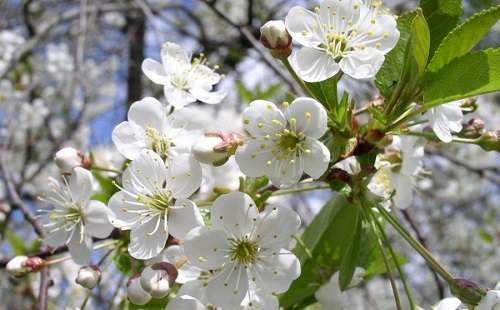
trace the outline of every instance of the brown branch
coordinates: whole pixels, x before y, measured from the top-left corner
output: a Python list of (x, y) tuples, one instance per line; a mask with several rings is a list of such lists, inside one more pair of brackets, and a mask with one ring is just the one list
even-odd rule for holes
[(38, 301), (36, 307), (37, 310), (47, 310), (48, 308), (48, 290), (51, 284), (51, 282), (49, 268), (44, 268), (41, 272), (40, 277), (41, 277), (40, 281), (39, 296)]

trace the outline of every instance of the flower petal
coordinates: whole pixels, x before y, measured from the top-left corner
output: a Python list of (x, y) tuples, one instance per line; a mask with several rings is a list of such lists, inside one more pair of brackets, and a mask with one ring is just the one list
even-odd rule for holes
[(184, 244), (184, 251), (190, 263), (205, 270), (213, 270), (221, 267), (226, 262), (226, 253), (228, 249), (228, 242), (226, 234), (220, 230), (211, 230), (204, 226), (199, 226), (190, 231), (187, 235)]
[(168, 229), (165, 230), (166, 226), (163, 220), (160, 216), (156, 216), (143, 224), (132, 228), (130, 235), (130, 243), (128, 247), (128, 251), (133, 258), (140, 259), (149, 259), (158, 255), (164, 249), (168, 236)]
[(203, 219), (200, 212), (195, 203), (190, 200), (186, 199), (180, 199), (176, 201), (176, 205), (169, 208), (168, 212), (168, 216), (169, 230), (171, 235), (177, 239), (183, 240), (188, 232), (192, 229), (196, 227), (204, 225)]
[(264, 100), (255, 100), (250, 103), (249, 107), (246, 108), (243, 113), (244, 130), (251, 134), (253, 136), (257, 137), (274, 134), (275, 132), (283, 130), (286, 125), (286, 120), (282, 112), (278, 109), (274, 103)]
[(157, 84), (166, 85), (164, 84), (170, 83), (170, 79), (166, 72), (165, 72), (164, 68), (162, 64), (152, 59), (148, 58), (143, 61), (143, 62), (141, 66), (143, 73), (152, 81)]
[(319, 13), (321, 24), (326, 24), (333, 28), (337, 33), (341, 33), (346, 31), (353, 25), (357, 23), (360, 17), (360, 11), (361, 7), (358, 0), (325, 0), (321, 2), (320, 9), (320, 13)]
[[(174, 265), (185, 261), (187, 258), (184, 252), (184, 247), (180, 245), (171, 245), (166, 248), (163, 252), (161, 256), (156, 258), (154, 262), (158, 262), (165, 261), (170, 263)], [(178, 275), (175, 282), (182, 284), (188, 282), (193, 281), (198, 279), (202, 270), (186, 261), (178, 270)], [(190, 296), (197, 297), (192, 295)]]
[(85, 226), (87, 230), (89, 235), (99, 238), (104, 238), (108, 237), (111, 233), (114, 227), (109, 223), (108, 218), (108, 209), (104, 203), (95, 200), (91, 200), (88, 205), (85, 211)]
[(309, 154), (304, 154), (304, 171), (310, 176), (316, 179), (320, 177), (327, 170), (330, 159), (330, 153), (327, 147), (321, 142), (315, 139), (308, 138), (305, 143), (305, 147), (311, 151)]
[(350, 76), (355, 79), (367, 79), (372, 78), (376, 75), (383, 63), (385, 59), (383, 53), (376, 49), (371, 47), (367, 47), (363, 49), (356, 49), (348, 54), (343, 58), (341, 60), (339, 64), (342, 71)]
[[(248, 176), (255, 177), (265, 175), (269, 173), (270, 169), (268, 162), (274, 159), (269, 143), (265, 143), (254, 140), (249, 140), (245, 145), (238, 147), (237, 151), (235, 155), (235, 159), (239, 167), (244, 174)], [(261, 145), (265, 145), (265, 150), (261, 149)]]
[(209, 91), (205, 89), (198, 87), (194, 87), (190, 89), (190, 93), (191, 93), (193, 97), (202, 102), (209, 104), (217, 104), (219, 103), (226, 97), (227, 93), (226, 91), (222, 89), (217, 91)]
[(256, 284), (261, 290), (273, 293), (282, 293), (286, 291), (294, 280), (299, 277), (301, 272), (300, 263), (294, 254), (287, 250), (281, 249), (277, 254), (273, 251), (269, 251), (267, 256), (261, 258), (261, 262), (259, 264), (255, 264), (253, 269), (251, 271), (251, 276), (255, 278)]
[(112, 139), (116, 147), (121, 154), (128, 159), (133, 160), (139, 155), (142, 150), (146, 148), (146, 139), (144, 129), (132, 123), (126, 121), (117, 125), (113, 130), (112, 135)]
[[(49, 228), (45, 228), (46, 234), (45, 238), (43, 240), (44, 244), (45, 244), (52, 247), (58, 247), (64, 245), (68, 240), (70, 236), (71, 231), (68, 231), (63, 228), (52, 232), (50, 232), (50, 226)], [(47, 224), (51, 223), (51, 221), (47, 219)]]
[(74, 231), (71, 239), (68, 244), (68, 248), (72, 258), (75, 263), (81, 265), (86, 265), (90, 262), (92, 247), (92, 238), (84, 234), (82, 237), (81, 230), (81, 225), (77, 225)]
[(248, 277), (247, 272), (243, 265), (237, 264), (227, 264), (222, 271), (215, 275), (208, 284), (206, 291), (208, 301), (225, 309), (235, 309), (239, 307), (248, 290)]
[(319, 21), (318, 15), (299, 6), (294, 6), (296, 7), (291, 8), (286, 17), (285, 22), (286, 27), (288, 31), (294, 40), (299, 43), (305, 46), (311, 47), (315, 47), (323, 43), (324, 38), (321, 29), (321, 24)]
[(307, 82), (320, 82), (329, 79), (339, 72), (340, 68), (333, 58), (326, 53), (324, 51), (309, 47), (302, 47), (299, 51), (293, 52), (289, 59), (291, 65), (294, 70), (301, 79)]
[(462, 303), (459, 298), (454, 297), (450, 297), (448, 298), (442, 299), (440, 302), (432, 307), (433, 310), (457, 310)]
[(166, 73), (170, 74), (174, 72), (178, 72), (186, 67), (191, 65), (189, 56), (183, 48), (183, 47), (175, 43), (171, 42), (167, 42), (161, 45), (161, 59)]
[(160, 133), (162, 133), (166, 122), (166, 114), (162, 104), (156, 99), (152, 97), (146, 97), (141, 100), (134, 102), (131, 106), (128, 112), (128, 121), (136, 124), (145, 129), (150, 128), (156, 129)]
[(385, 54), (394, 48), (398, 41), (400, 36), (400, 33), (397, 28), (397, 23), (395, 19), (392, 15), (379, 15), (372, 17), (375, 12), (372, 9), (368, 17), (362, 18), (363, 22), (358, 25), (358, 35), (354, 37), (350, 43), (353, 46), (360, 44), (364, 46), (374, 48)]
[(190, 296), (186, 295), (179, 295), (169, 301), (166, 307), (166, 310), (204, 310), (208, 308), (200, 302), (200, 301)]
[(86, 206), (88, 203), (93, 191), (92, 188), (93, 177), (90, 171), (86, 169), (79, 167), (73, 168), (73, 173), (69, 177), (68, 184), (71, 197), (74, 202), (81, 206)]
[(158, 189), (162, 189), (167, 176), (167, 169), (164, 162), (158, 154), (150, 150), (143, 150), (136, 159), (132, 161), (128, 167), (124, 172), (122, 178), (122, 183), (124, 188), (133, 193), (139, 193), (145, 195), (152, 196)]
[(211, 209), (211, 218), (213, 227), (223, 229), (230, 235), (236, 238), (239, 238), (244, 236), (251, 232), (257, 218), (258, 210), (254, 202), (250, 196), (241, 192), (233, 192), (219, 196), (214, 202)]
[(193, 194), (200, 186), (202, 181), (201, 168), (199, 162), (194, 159), (194, 157), (189, 154), (181, 154), (172, 158), (168, 163), (166, 183), (166, 188), (170, 189), (174, 198), (187, 198)]
[(319, 138), (327, 131), (327, 114), (325, 108), (317, 101), (311, 98), (303, 97), (298, 97), (289, 106), (289, 108), (284, 112), (289, 122), (292, 118), (296, 120), (295, 128), (291, 129), (302, 132), (307, 136), (315, 138)]
[(108, 202), (109, 211), (108, 214), (108, 219), (111, 224), (115, 227), (120, 229), (127, 230), (131, 229), (140, 219), (140, 215), (136, 212), (129, 212), (134, 211), (142, 210), (144, 206), (136, 204), (135, 198), (129, 195), (122, 191), (114, 193)]
[(298, 156), (294, 154), (290, 154), (290, 156), (283, 160), (274, 160), (268, 168), (269, 172), (265, 174), (268, 175), (272, 183), (277, 186), (282, 186), (286, 187), (298, 183), (304, 172), (304, 163), (303, 156)]
[(181, 89), (175, 87), (170, 84), (169, 84), (164, 87), (164, 93), (168, 103), (175, 107), (176, 109), (180, 109), (187, 105), (196, 101), (196, 98), (191, 94), (185, 90)]
[(395, 194), (393, 198), (394, 204), (399, 208), (404, 209), (410, 206), (413, 200), (413, 184), (412, 177), (405, 175), (401, 173), (391, 173), (390, 175), (391, 183), (395, 190)]
[(268, 249), (279, 249), (288, 247), (289, 244), (292, 238), (299, 230), (301, 221), (297, 213), (288, 207), (276, 207), (268, 205), (264, 211), (259, 213), (257, 220), (255, 232), (252, 234), (254, 239), (259, 245), (261, 248)]

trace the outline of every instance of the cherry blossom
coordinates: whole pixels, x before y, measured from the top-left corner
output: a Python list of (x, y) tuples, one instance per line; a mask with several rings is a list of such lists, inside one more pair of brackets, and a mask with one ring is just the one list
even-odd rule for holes
[(462, 125), (463, 115), (462, 110), (460, 106), (460, 102), (452, 102), (446, 104), (440, 105), (430, 109), (424, 114), (424, 117), (428, 118), (434, 132), (439, 139), (443, 142), (448, 143), (452, 141), (452, 133), (460, 132), (462, 129)]

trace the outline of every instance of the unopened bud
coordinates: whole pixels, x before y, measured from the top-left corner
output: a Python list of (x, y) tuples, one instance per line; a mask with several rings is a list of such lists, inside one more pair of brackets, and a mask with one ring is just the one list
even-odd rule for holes
[(197, 160), (203, 163), (215, 166), (220, 166), (227, 162), (230, 156), (234, 154), (238, 146), (243, 143), (243, 138), (238, 134), (234, 133), (226, 134), (218, 131), (216, 132), (209, 132), (200, 137), (194, 145), (192, 149), (193, 154)]
[(62, 174), (71, 174), (73, 169), (77, 167), (81, 167), (89, 169), (91, 165), (91, 161), (89, 157), (85, 156), (77, 150), (73, 148), (64, 148), (58, 151), (55, 155), (54, 160), (59, 169)]
[(483, 123), (485, 122), (480, 119), (474, 118), (471, 118), (463, 128), (461, 135), (468, 138), (476, 138), (480, 136), (484, 131), (485, 124)]
[(132, 277), (128, 280), (127, 287), (127, 297), (130, 302), (136, 305), (144, 305), (150, 301), (152, 297), (151, 296), (151, 295), (142, 288), (139, 275)]
[(83, 287), (88, 289), (92, 289), (99, 283), (101, 276), (101, 272), (98, 267), (94, 266), (83, 266), (85, 267), (81, 267), (79, 271), (75, 280), (75, 282)]
[(17, 277), (21, 277), (29, 273), (33, 272), (37, 272), (41, 270), (44, 266), (44, 260), (38, 257), (16, 256), (7, 263), (6, 269), (10, 274)]
[(476, 98), (469, 98), (465, 100), (464, 100), (462, 104), (460, 106), (463, 112), (466, 113), (470, 113), (476, 111), (478, 106), (477, 107), (477, 102)]
[(477, 305), (486, 293), (486, 291), (475, 283), (469, 280), (465, 279), (454, 279), (453, 283), (450, 284), (450, 287), (452, 294), (459, 298), (463, 302), (470, 305)]
[(163, 298), (169, 294), (171, 285), (173, 285), (178, 274), (177, 270), (174, 265), (166, 262), (160, 262), (147, 267), (143, 270), (141, 274), (140, 281), (142, 288), (147, 292), (154, 298)]
[(500, 152), (500, 138), (499, 140), (500, 135), (500, 131), (489, 131), (491, 132), (486, 132), (481, 135), (480, 140), (477, 144), (482, 148), (487, 151), (495, 151)]
[(285, 25), (283, 21), (279, 20), (273, 20), (265, 23), (260, 29), (261, 35), (260, 39), (262, 43), (266, 48), (270, 49), (273, 56), (277, 58), (286, 58), (291, 54), (292, 50), (291, 46), (292, 42), (292, 38), (288, 32)]

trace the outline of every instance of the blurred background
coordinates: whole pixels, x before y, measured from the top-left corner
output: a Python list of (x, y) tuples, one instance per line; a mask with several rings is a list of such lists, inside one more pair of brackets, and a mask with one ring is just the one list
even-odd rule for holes
[[(126, 118), (127, 106), (145, 96), (153, 96), (166, 103), (161, 86), (152, 84), (142, 73), (140, 66), (145, 57), (159, 59), (160, 44), (167, 41), (178, 42), (196, 55), (203, 53), (225, 78), (220, 87), (229, 90), (228, 98), (217, 106), (191, 105), (184, 116), (194, 128), (240, 131), (240, 111), (253, 99), (283, 100), (299, 89), (279, 65), (258, 42), (260, 25), (271, 19), (283, 19), (290, 8), (298, 4), (308, 7), (318, 5), (315, 1), (259, 0), (117, 0), (0, 0), (0, 156), (6, 165), (9, 184), (0, 180), (0, 264), (15, 255), (36, 252), (39, 246), (34, 232), (8, 194), (5, 185), (12, 185), (23, 201), (35, 212), (40, 207), (36, 197), (47, 190), (47, 177), (57, 173), (51, 157), (63, 146), (72, 146), (90, 154), (101, 167), (118, 168), (124, 161), (111, 144), (111, 130)], [(401, 215), (415, 234), (454, 274), (473, 279), (486, 286), (493, 287), (500, 278), (500, 228), (497, 224), (500, 216), (500, 154), (484, 152), (476, 146), (429, 144), (425, 161), (426, 177), (419, 180), (414, 205)], [(394, 238), (396, 248), (407, 260), (405, 267), (419, 304), (427, 308), (449, 293), (421, 259), (398, 238)], [(69, 261), (50, 268), (54, 285), (48, 290), (52, 309), (80, 306), (86, 292), (73, 283), (78, 267)], [(29, 309), (36, 303), (39, 275), (21, 279), (12, 279), (0, 269), (0, 309)], [(388, 280), (381, 277), (369, 280), (349, 293), (344, 309), (393, 309), (393, 299)], [(121, 288), (126, 278), (115, 271), (112, 263), (104, 274), (102, 285), (95, 292), (92, 309), (107, 309), (119, 305), (125, 294)], [(231, 160), (221, 168), (204, 168), (206, 179), (198, 195), (203, 198), (219, 187), (237, 188), (239, 172)], [(318, 191), (287, 198), (277, 199), (276, 203), (293, 205), (306, 223), (311, 220), (331, 194)], [(500, 122), (500, 95), (494, 94), (478, 97), (478, 110), (466, 116), (466, 121), (473, 117), (483, 120), (488, 130), (498, 129)], [(352, 93), (360, 106), (377, 96), (376, 90), (370, 82), (353, 81), (346, 78), (341, 86)], [(496, 0), (464, 0), (464, 19), (478, 11), (500, 3)], [(385, 0), (384, 4), (396, 15), (418, 7), (418, 1)], [(500, 24), (480, 43), (479, 48), (498, 47), (500, 42)]]

